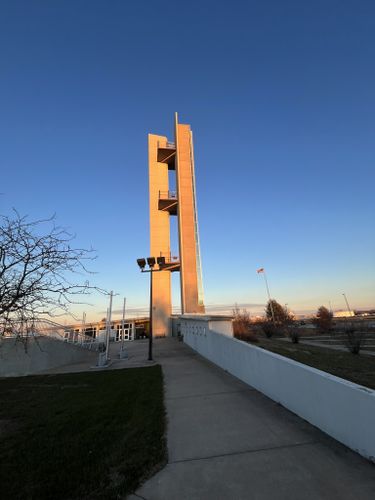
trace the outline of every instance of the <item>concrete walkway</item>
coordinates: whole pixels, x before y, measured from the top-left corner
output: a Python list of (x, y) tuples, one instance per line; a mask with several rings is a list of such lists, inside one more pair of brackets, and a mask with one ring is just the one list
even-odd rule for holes
[(245, 500), (302, 500), (306, 499), (349, 500), (373, 500), (375, 496), (375, 466), (266, 397), (205, 360), (185, 345), (174, 339), (162, 339), (155, 342), (155, 359), (162, 365), (165, 379), (165, 397), (168, 420), (168, 465), (148, 481), (129, 499), (164, 500)]

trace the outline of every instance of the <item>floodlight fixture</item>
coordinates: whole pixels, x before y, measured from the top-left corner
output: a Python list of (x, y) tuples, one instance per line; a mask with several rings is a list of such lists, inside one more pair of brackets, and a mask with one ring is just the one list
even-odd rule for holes
[(138, 260), (137, 258), (137, 263), (141, 270), (143, 270), (145, 268), (146, 264), (146, 260), (143, 258), (139, 258)]
[(166, 260), (165, 257), (161, 256), (157, 257), (157, 262), (159, 266), (160, 267), (161, 267), (165, 266), (166, 262), (164, 261)]
[(156, 262), (156, 261), (155, 257), (149, 257), (148, 256), (147, 261), (148, 264), (151, 269), (155, 266)]

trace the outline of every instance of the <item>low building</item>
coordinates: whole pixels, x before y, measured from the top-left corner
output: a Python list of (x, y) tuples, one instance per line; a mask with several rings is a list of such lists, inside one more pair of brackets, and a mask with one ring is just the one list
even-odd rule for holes
[[(122, 328), (122, 320), (112, 320), (110, 327), (110, 342), (131, 341), (140, 338), (144, 338), (148, 336), (149, 326), (149, 317), (144, 317), (142, 318), (126, 318), (124, 324), (124, 328)], [(105, 342), (106, 330), (106, 322), (105, 319), (97, 322), (89, 322), (85, 324), (73, 324), (64, 328), (64, 339), (68, 342), (78, 343), (84, 339), (85, 341), (100, 342)]]
[(353, 311), (345, 310), (338, 310), (340, 311), (335, 311), (333, 317), (334, 315), (334, 319), (335, 318), (351, 317), (355, 316), (355, 315)]

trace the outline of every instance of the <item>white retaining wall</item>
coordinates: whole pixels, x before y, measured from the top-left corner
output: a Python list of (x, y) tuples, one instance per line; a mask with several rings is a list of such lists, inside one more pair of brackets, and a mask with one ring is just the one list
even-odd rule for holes
[(195, 333), (195, 328), (188, 328), (185, 321), (182, 330), (184, 342), (206, 358), (287, 408), (342, 443), (369, 459), (375, 462), (375, 391), (342, 379), (276, 354), (210, 330)]
[(187, 332), (201, 334), (205, 333), (207, 331), (213, 331), (228, 336), (233, 337), (233, 317), (229, 316), (201, 314), (183, 314), (178, 317), (181, 329), (181, 333)]
[(51, 337), (37, 337), (37, 339), (29, 338), (27, 342), (27, 350), (21, 342), (16, 342), (14, 338), (2, 339), (0, 343), (0, 377), (19, 376), (34, 374), (38, 373), (42, 371), (67, 365), (84, 362), (91, 362), (95, 365), (98, 358), (98, 353), (93, 351), (88, 350), (73, 344), (64, 342)]

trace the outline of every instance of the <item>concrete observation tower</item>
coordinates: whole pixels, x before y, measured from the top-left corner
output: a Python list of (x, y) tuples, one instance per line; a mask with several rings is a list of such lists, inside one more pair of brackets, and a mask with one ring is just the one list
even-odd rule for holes
[[(149, 196), (150, 218), (150, 255), (156, 257), (165, 257), (165, 262), (162, 272), (154, 273), (153, 279), (152, 300), (153, 313), (152, 318), (153, 335), (158, 336), (170, 335), (170, 327), (172, 310), (171, 291), (171, 272), (180, 272), (181, 304), (181, 314), (194, 313), (204, 313), (202, 277), (200, 255), (195, 182), (193, 140), (190, 125), (178, 123), (178, 117), (176, 112), (175, 117), (175, 135), (174, 142), (170, 142), (167, 137), (150, 134), (148, 138), (149, 160)], [(170, 246), (170, 217), (177, 217), (178, 225), (179, 257), (172, 257)], [(169, 184), (169, 171), (175, 171), (176, 179), (176, 191), (171, 191)]]

